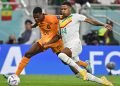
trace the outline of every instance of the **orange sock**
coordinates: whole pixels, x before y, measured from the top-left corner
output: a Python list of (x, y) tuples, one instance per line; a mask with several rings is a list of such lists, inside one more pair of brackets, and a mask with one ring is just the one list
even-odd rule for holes
[(87, 63), (83, 61), (79, 61), (79, 65), (85, 67), (89, 66), (88, 65)]
[(31, 59), (26, 58), (28, 57), (23, 57), (19, 65), (18, 64), (18, 68), (15, 74), (18, 76), (19, 76), (22, 71), (26, 65), (27, 65), (30, 60)]

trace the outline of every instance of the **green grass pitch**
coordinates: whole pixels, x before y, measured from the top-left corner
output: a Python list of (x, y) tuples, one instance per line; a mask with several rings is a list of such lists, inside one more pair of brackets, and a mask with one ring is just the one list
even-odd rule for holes
[[(75, 77), (76, 76), (68, 75), (24, 75), (20, 76), (21, 81), (20, 86), (102, 86), (102, 85), (92, 82), (88, 81), (84, 81)], [(120, 76), (107, 76), (108, 79), (113, 82), (114, 86), (120, 86)], [(0, 86), (8, 86), (6, 80), (1, 74), (0, 77)]]

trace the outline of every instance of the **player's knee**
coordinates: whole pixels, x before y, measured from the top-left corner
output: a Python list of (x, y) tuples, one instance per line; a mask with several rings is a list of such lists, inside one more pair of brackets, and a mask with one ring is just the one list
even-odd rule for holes
[(25, 57), (30, 58), (34, 55), (31, 54), (33, 53), (27, 52), (25, 53)]
[(66, 62), (70, 59), (69, 58), (65, 53), (59, 53), (58, 56), (63, 62), (68, 63)]
[(70, 49), (66, 47), (67, 48), (64, 48), (61, 52), (66, 54), (67, 56), (72, 57), (72, 53)]
[(59, 53), (58, 56), (61, 60), (63, 59), (64, 55), (64, 53)]

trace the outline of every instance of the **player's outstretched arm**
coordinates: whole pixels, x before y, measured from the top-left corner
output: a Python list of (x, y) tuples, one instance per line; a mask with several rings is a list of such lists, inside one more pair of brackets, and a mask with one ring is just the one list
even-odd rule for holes
[(43, 44), (44, 47), (48, 45), (56, 42), (60, 39), (61, 39), (61, 36), (58, 34), (56, 35), (48, 42)]
[(49, 44), (57, 42), (61, 37), (58, 33), (57, 35), (52, 38), (53, 39), (48, 42)]
[(102, 23), (90, 18), (86, 18), (85, 21), (86, 22), (96, 26), (104, 26), (106, 29), (111, 30), (112, 29), (111, 25)]

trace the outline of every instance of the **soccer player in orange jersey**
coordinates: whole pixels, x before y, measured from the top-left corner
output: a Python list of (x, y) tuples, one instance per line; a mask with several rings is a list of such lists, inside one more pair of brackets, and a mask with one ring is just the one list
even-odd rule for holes
[(58, 38), (59, 40), (52, 42), (53, 39), (59, 37), (58, 32), (58, 24), (59, 22), (56, 16), (52, 15), (53, 16), (49, 15), (46, 15), (42, 13), (42, 9), (40, 7), (36, 7), (33, 11), (33, 16), (35, 21), (37, 25), (38, 26), (39, 26), (40, 31), (41, 35), (41, 39), (40, 39), (35, 43), (34, 43), (30, 49), (26, 52), (21, 61), (15, 74), (18, 76), (19, 76), (22, 71), (26, 65), (27, 65), (30, 60), (31, 57), (41, 52), (42, 52), (47, 49), (50, 48), (54, 51), (52, 52), (58, 53), (63, 49), (63, 45), (61, 39)]

